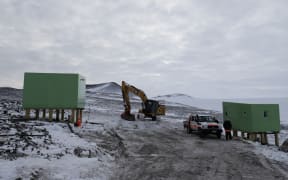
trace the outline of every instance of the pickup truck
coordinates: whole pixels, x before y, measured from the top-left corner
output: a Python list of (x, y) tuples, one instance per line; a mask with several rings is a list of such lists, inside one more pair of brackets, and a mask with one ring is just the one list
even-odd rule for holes
[(188, 119), (187, 120), (183, 122), (184, 129), (188, 130), (187, 131), (187, 133), (196, 133), (200, 135), (200, 137), (204, 137), (209, 134), (214, 134), (219, 138), (221, 138), (222, 128), (222, 124), (219, 123), (218, 120), (217, 120), (210, 115), (190, 115)]

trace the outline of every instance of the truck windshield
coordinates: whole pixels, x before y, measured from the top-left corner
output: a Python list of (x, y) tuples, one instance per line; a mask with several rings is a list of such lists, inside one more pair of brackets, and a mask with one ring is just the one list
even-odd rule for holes
[(213, 120), (211, 116), (199, 116), (199, 120), (197, 121), (202, 122), (213, 122)]

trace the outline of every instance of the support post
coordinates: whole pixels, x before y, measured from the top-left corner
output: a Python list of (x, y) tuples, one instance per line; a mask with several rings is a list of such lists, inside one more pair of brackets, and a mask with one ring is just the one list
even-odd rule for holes
[(268, 133), (264, 132), (265, 139), (265, 143), (268, 144), (269, 143), (268, 140), (267, 134)]
[(58, 109), (56, 109), (56, 121), (59, 121), (59, 116), (60, 110)]
[(254, 141), (256, 141), (257, 135), (256, 133), (249, 133), (249, 140)]
[(35, 119), (38, 120), (39, 118), (39, 109), (36, 109), (35, 115), (36, 113)]
[(75, 109), (72, 109), (72, 110), (71, 114), (72, 112), (70, 122), (73, 123), (75, 122)]
[(46, 118), (46, 109), (43, 109), (42, 119), (45, 120)]
[(79, 118), (79, 114), (80, 116), (79, 110), (80, 109), (76, 109), (76, 122)]
[(63, 121), (64, 120), (64, 116), (65, 112), (63, 108), (61, 111), (61, 120)]
[(238, 131), (237, 130), (233, 130), (233, 137), (238, 137)]
[(261, 133), (261, 143), (262, 145), (266, 145), (267, 143), (267, 138), (266, 140), (267, 137), (267, 133), (265, 137), (265, 133)]
[(83, 109), (80, 109), (80, 119), (82, 123), (82, 119)]
[(30, 119), (30, 109), (26, 109), (25, 115), (25, 119)]
[(275, 145), (279, 147), (279, 141), (278, 132), (277, 132), (273, 135), (275, 135)]
[(53, 119), (53, 109), (49, 109), (49, 121), (52, 121)]
[(243, 131), (241, 131), (241, 136), (243, 140), (245, 137), (245, 135)]

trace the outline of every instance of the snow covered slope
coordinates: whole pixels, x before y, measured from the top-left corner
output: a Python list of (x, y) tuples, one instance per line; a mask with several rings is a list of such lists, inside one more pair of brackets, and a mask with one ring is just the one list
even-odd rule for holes
[(117, 94), (121, 94), (121, 86), (118, 84), (114, 82), (109, 82), (109, 83), (93, 84), (86, 85), (86, 88), (87, 92), (93, 92), (108, 93)]
[(158, 96), (153, 99), (159, 100), (163, 100), (167, 102), (172, 102), (195, 107), (212, 110), (221, 111), (222, 107), (221, 106), (221, 101), (212, 99), (205, 99), (195, 98), (188, 95), (182, 94), (169, 94), (171, 95)]
[(9, 87), (0, 87), (0, 99), (10, 99), (17, 100), (22, 99), (22, 91), (21, 89), (17, 89)]

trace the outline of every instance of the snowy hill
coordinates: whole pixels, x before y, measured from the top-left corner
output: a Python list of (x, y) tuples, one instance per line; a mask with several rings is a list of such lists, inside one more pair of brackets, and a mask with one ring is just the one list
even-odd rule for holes
[(192, 99), (194, 98), (190, 96), (185, 94), (177, 93), (173, 93), (175, 94), (171, 94), (160, 96), (154, 97), (157, 98), (177, 98), (175, 99), (181, 98), (179, 99), (183, 98), (185, 99), (186, 98), (192, 98)]
[(9, 87), (0, 87), (0, 95), (1, 93), (0, 99), (11, 99), (18, 100), (22, 98), (22, 89), (17, 89)]
[(109, 82), (109, 83), (93, 84), (86, 85), (86, 88), (87, 92), (93, 92), (108, 93), (117, 94), (121, 94), (121, 86), (118, 84), (114, 82)]
[(222, 111), (222, 106), (221, 101), (214, 99), (204, 99), (192, 97), (188, 95), (184, 94), (170, 94), (168, 95), (158, 96), (153, 99), (159, 100), (163, 100), (167, 102), (173, 102), (185, 105), (187, 105), (200, 108), (213, 110), (218, 111)]

